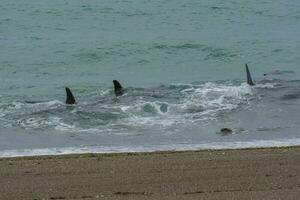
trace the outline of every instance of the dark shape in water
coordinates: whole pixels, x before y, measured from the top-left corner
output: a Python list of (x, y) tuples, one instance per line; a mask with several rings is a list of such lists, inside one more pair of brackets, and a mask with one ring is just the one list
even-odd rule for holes
[(291, 70), (275, 70), (269, 73), (265, 73), (264, 76), (271, 75), (282, 75), (291, 74), (295, 74), (295, 72)]
[(124, 92), (124, 90), (120, 83), (116, 80), (113, 80), (115, 95), (118, 96), (122, 96)]
[(233, 130), (229, 128), (222, 128), (221, 130), (220, 128), (220, 133), (224, 135), (232, 134), (233, 132)]
[(233, 130), (230, 128), (221, 128), (219, 132), (216, 132), (219, 134), (223, 136), (225, 136), (233, 134)]
[(300, 93), (298, 92), (299, 93), (289, 94), (282, 95), (284, 96), (280, 98), (283, 100), (290, 100), (299, 99), (300, 97)]
[(247, 84), (251, 86), (255, 85), (252, 80), (252, 78), (247, 64), (245, 64), (246, 68), (247, 78)]
[(71, 91), (68, 87), (64, 88), (66, 89), (66, 96), (67, 94), (66, 100), (66, 104), (76, 104), (75, 98), (74, 97)]
[(30, 104), (44, 103), (46, 102), (44, 101), (39, 101), (29, 100), (25, 100), (25, 103)]

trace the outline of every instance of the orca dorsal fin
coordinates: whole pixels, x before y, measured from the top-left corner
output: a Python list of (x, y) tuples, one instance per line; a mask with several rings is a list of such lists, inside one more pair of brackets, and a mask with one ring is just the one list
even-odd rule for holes
[(247, 78), (247, 84), (251, 86), (255, 85), (252, 80), (251, 74), (249, 68), (247, 64), (245, 64), (246, 68)]
[(114, 80), (113, 81), (115, 94), (116, 96), (120, 96), (123, 95), (124, 91), (123, 92), (123, 88), (119, 82), (120, 81)]
[(64, 88), (66, 89), (66, 104), (76, 104), (76, 101), (71, 91), (68, 87)]

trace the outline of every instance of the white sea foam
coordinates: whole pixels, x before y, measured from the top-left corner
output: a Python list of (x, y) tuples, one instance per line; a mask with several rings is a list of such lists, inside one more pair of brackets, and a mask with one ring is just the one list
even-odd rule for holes
[(55, 129), (60, 131), (73, 132), (74, 132), (75, 129), (76, 131), (76, 127), (73, 125), (67, 124), (63, 122), (62, 123), (60, 119), (59, 122), (58, 120), (55, 126)]
[[(83, 133), (101, 133), (105, 131), (110, 134), (123, 132), (125, 134), (136, 128), (151, 130), (156, 127), (160, 127), (165, 131), (175, 125), (178, 126), (196, 123), (200, 121), (214, 120), (219, 112), (228, 112), (235, 109), (244, 104), (249, 104), (248, 99), (255, 94), (255, 89), (244, 83), (240, 85), (225, 84), (213, 83), (209, 82), (201, 85), (175, 85), (167, 91), (171, 93), (170, 97), (166, 96), (161, 99), (146, 98), (141, 98), (140, 94), (136, 96), (123, 97), (123, 99), (129, 98), (128, 101), (115, 103), (110, 102), (92, 105), (96, 107), (88, 107), (89, 104), (81, 104), (76, 106), (72, 109), (66, 109), (65, 104), (57, 100), (31, 104), (29, 103), (15, 102), (6, 107), (0, 107), (3, 111), (0, 117), (8, 119), (13, 126), (17, 120), (17, 125), (26, 129), (53, 129), (64, 132)], [(106, 95), (112, 90), (101, 90), (99, 95)], [(86, 120), (93, 115), (92, 121)], [(120, 130), (121, 127), (128, 127), (124, 130)], [(82, 110), (83, 114), (77, 115)], [(61, 114), (67, 112), (66, 116)], [(175, 96), (176, 101), (172, 98)]]
[(128, 118), (121, 120), (120, 123), (121, 123), (133, 126), (141, 126), (145, 127), (150, 126), (160, 126), (164, 127), (171, 126), (175, 124), (183, 124), (187, 123), (190, 124), (202, 120), (214, 119), (216, 114), (221, 111), (229, 111), (237, 108), (242, 103), (248, 103), (247, 98), (250, 96), (254, 95), (254, 89), (247, 84), (235, 85), (228, 85), (213, 83), (205, 83), (205, 84), (196, 86), (188, 85), (187, 88), (181, 91), (183, 99), (175, 103), (155, 101), (148, 101), (139, 99), (135, 102), (129, 105), (124, 105), (120, 106), (121, 111), (128, 115)]
[(75, 147), (49, 148), (37, 149), (28, 149), (8, 150), (0, 151), (0, 157), (14, 157), (27, 156), (50, 155), (61, 155), (70, 154), (93, 153), (114, 153), (137, 152), (145, 152), (168, 151), (176, 151), (199, 150), (203, 150), (210, 149), (214, 150), (221, 149), (238, 149), (251, 148), (274, 147), (281, 147), (296, 146), (300, 145), (300, 138), (296, 138), (292, 139), (266, 140), (241, 141), (231, 142), (218, 142), (198, 144), (169, 144), (163, 145), (141, 146), (117, 146), (105, 147), (97, 146)]
[(275, 86), (279, 84), (277, 83), (266, 83), (262, 84), (259, 84), (255, 85), (255, 88), (260, 88), (271, 89), (275, 87)]
[(102, 90), (98, 89), (96, 92), (98, 96), (103, 96), (107, 95), (113, 91), (110, 89)]

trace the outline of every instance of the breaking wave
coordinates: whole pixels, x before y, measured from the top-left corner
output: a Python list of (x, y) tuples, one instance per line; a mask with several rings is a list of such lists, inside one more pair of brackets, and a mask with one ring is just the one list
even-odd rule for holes
[(161, 86), (154, 88), (128, 88), (125, 95), (116, 99), (110, 90), (105, 89), (93, 93), (94, 97), (85, 101), (83, 96), (77, 106), (67, 106), (61, 101), (55, 100), (44, 102), (23, 102), (1, 103), (0, 108), (1, 112), (0, 119), (6, 127), (20, 127), (26, 129), (44, 130), (45, 129), (54, 129), (63, 132), (90, 133), (114, 133), (118, 134), (122, 133), (127, 134), (130, 130), (147, 129), (162, 129), (166, 130), (172, 126), (176, 126), (196, 123), (200, 121), (216, 120), (220, 114), (240, 108), (249, 103), (255, 94), (255, 90), (246, 84), (236, 85), (233, 84), (206, 83), (197, 85), (185, 85), (181, 84), (166, 86)]

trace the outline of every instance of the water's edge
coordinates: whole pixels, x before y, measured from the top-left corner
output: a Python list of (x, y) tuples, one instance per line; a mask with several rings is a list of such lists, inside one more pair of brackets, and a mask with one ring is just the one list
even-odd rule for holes
[(17, 150), (9, 150), (0, 152), (0, 158), (26, 157), (33, 156), (43, 156), (66, 155), (96, 153), (106, 154), (113, 153), (144, 153), (174, 151), (188, 151), (211, 150), (216, 150), (239, 149), (269, 148), (289, 147), (293, 147), (300, 146), (300, 138), (293, 139), (271, 140), (260, 140), (237, 142), (210, 143), (189, 145), (182, 144), (170, 145), (151, 146), (145, 147), (137, 146), (129, 148), (127, 147), (102, 147), (98, 146), (90, 147), (78, 147), (56, 148), (27, 149)]

